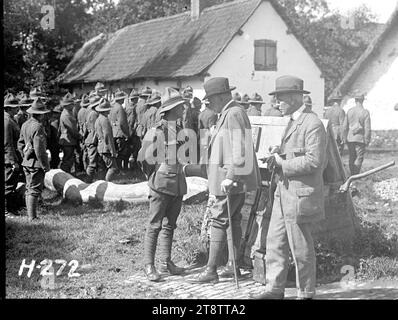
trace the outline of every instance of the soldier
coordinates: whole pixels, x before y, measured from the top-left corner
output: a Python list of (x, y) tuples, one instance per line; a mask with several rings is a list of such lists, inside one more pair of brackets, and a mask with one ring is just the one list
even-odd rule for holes
[(79, 143), (80, 151), (82, 155), (82, 162), (84, 171), (87, 171), (88, 161), (87, 151), (85, 145), (85, 140), (87, 132), (85, 124), (88, 110), (87, 107), (88, 107), (90, 103), (88, 95), (84, 94), (86, 95), (83, 95), (80, 104), (80, 110), (78, 111), (77, 118), (77, 122), (79, 134)]
[(214, 126), (215, 126), (218, 119), (217, 115), (213, 110), (209, 108), (209, 104), (207, 100), (205, 100), (205, 109), (201, 112), (199, 116), (198, 127), (199, 131), (203, 129), (208, 130)]
[(199, 117), (201, 106), (201, 102), (198, 98), (193, 96), (193, 89), (191, 86), (187, 86), (184, 90), (182, 95), (184, 99), (186, 99), (191, 109), (190, 108), (189, 122), (190, 120), (189, 128), (194, 130), (197, 136), (198, 134)]
[(29, 116), (27, 112), (26, 111), (31, 105), (33, 103), (33, 99), (30, 98), (24, 93), (19, 96), (19, 110), (17, 114), (14, 117), (15, 122), (18, 124), (19, 128), (21, 128), (23, 123), (27, 120)]
[(45, 94), (41, 91), (40, 87), (35, 87), (33, 88), (32, 88), (29, 94), (29, 98), (33, 100), (40, 98), (43, 103), (44, 100), (45, 102), (47, 98)]
[[(102, 168), (98, 168), (105, 171), (105, 181), (112, 181), (114, 177), (118, 172), (116, 160), (116, 155), (117, 157), (114, 141), (111, 124), (108, 118), (109, 113), (111, 108), (109, 101), (102, 97), (97, 107), (95, 108), (99, 115), (95, 123), (95, 133), (98, 140), (98, 144), (97, 149), (102, 161), (98, 161)], [(104, 169), (103, 164), (105, 167)]]
[(94, 93), (89, 100), (90, 104), (89, 104), (86, 116), (85, 126), (86, 132), (86, 137), (84, 142), (87, 153), (87, 161), (88, 165), (87, 166), (86, 173), (88, 177), (88, 182), (92, 182), (94, 178), (96, 171), (98, 167), (98, 157), (97, 144), (98, 142), (95, 133), (95, 123), (98, 117), (98, 114), (95, 108), (99, 103), (101, 98)]
[(262, 116), (268, 116), (281, 117), (283, 116), (280, 110), (279, 109), (279, 105), (277, 102), (275, 97), (272, 97), (272, 98), (270, 103), (271, 104), (262, 109)]
[(343, 132), (343, 128), (345, 116), (345, 111), (340, 105), (343, 98), (339, 95), (333, 97), (329, 100), (329, 104), (333, 104), (330, 108), (326, 109), (324, 114), (324, 118), (329, 120), (330, 122), (339, 151), (341, 156), (344, 149)]
[(312, 110), (312, 100), (310, 96), (308, 95), (304, 95), (303, 98), (303, 102), (307, 107), (310, 110)]
[[(60, 138), (59, 143), (63, 152), (63, 157), (59, 168), (68, 173), (70, 173), (73, 165), (74, 165), (75, 150), (78, 144), (79, 134), (78, 132), (77, 121), (73, 114), (73, 110), (75, 102), (71, 94), (67, 93), (62, 99), (60, 104), (63, 108), (60, 118), (59, 127), (60, 134)], [(79, 172), (75, 165), (75, 173)]]
[(59, 127), (60, 117), (62, 112), (62, 108), (60, 105), (56, 105), (58, 106), (55, 106), (51, 113), (51, 116), (49, 121), (50, 125), (50, 131), (48, 139), (48, 148), (50, 152), (51, 156), (50, 161), (50, 168), (53, 169), (57, 169), (60, 162), (60, 158), (59, 156), (60, 150), (59, 139), (60, 137), (59, 132), (60, 134)]
[(5, 191), (4, 195), (5, 199), (5, 214), (11, 216), (16, 208), (16, 196), (15, 191), (17, 186), (20, 170), (21, 159), (20, 155), (17, 151), (17, 144), (20, 134), (20, 130), (17, 124), (13, 119), (17, 112), (18, 108), (18, 100), (12, 94), (8, 94), (4, 102), (4, 175)]
[(146, 104), (147, 100), (148, 100), (152, 93), (152, 89), (148, 87), (144, 87), (139, 95), (139, 99), (137, 103), (136, 109), (137, 119), (136, 135), (139, 137), (141, 141), (145, 135), (146, 131), (145, 125), (146, 121), (144, 115), (146, 111), (148, 106)]
[(115, 93), (113, 101), (111, 103), (111, 109), (108, 117), (112, 127), (114, 143), (116, 149), (117, 159), (116, 159), (119, 170), (123, 168), (126, 170), (128, 169), (128, 161), (130, 153), (129, 144), (129, 130), (126, 111), (122, 106), (124, 100), (128, 97), (126, 93), (118, 89), (117, 89)]
[(239, 92), (235, 92), (233, 95), (233, 100), (239, 103), (241, 103), (242, 98)]
[(149, 131), (160, 119), (158, 118), (161, 104), (161, 96), (159, 92), (155, 91), (154, 90), (151, 96), (146, 103), (148, 107), (147, 111), (145, 113), (145, 117), (144, 115), (145, 121), (145, 125), (146, 131)]
[(261, 105), (265, 103), (262, 98), (258, 93), (254, 93), (250, 100), (249, 101), (250, 105), (247, 111), (247, 115), (250, 116), (261, 116)]
[(344, 129), (343, 136), (344, 141), (347, 145), (349, 153), (349, 167), (352, 176), (360, 172), (366, 148), (369, 144), (371, 139), (371, 121), (369, 111), (363, 107), (364, 94), (355, 96), (355, 100), (356, 106), (348, 110), (347, 115), (345, 118), (343, 126)]
[(45, 174), (49, 169), (49, 165), (47, 153), (46, 139), (47, 139), (43, 123), (44, 115), (50, 112), (41, 101), (40, 99), (36, 99), (27, 111), (31, 116), (22, 126), (18, 143), (18, 149), (23, 158), (22, 164), (26, 179), (26, 204), (28, 217), (32, 220), (37, 218), (37, 209), (38, 201), (44, 186), (44, 180)]
[[(177, 126), (177, 120), (181, 118), (185, 101), (177, 91), (171, 88), (166, 88), (164, 96), (162, 98), (162, 105), (160, 111), (161, 119), (154, 129), (154, 137), (160, 135), (164, 139), (158, 139), (155, 141), (164, 141), (164, 145), (158, 146), (158, 156), (161, 149), (165, 152), (164, 162), (160, 163), (151, 163), (151, 165), (155, 165), (155, 169), (149, 178), (148, 184), (151, 192), (149, 196), (151, 217), (146, 230), (144, 244), (144, 271), (148, 280), (153, 281), (160, 281), (160, 276), (154, 265), (156, 248), (159, 236), (159, 255), (160, 263), (159, 272), (175, 275), (181, 274), (186, 270), (175, 265), (171, 259), (171, 253), (174, 230), (176, 227), (176, 222), (181, 210), (183, 196), (187, 191), (187, 187), (185, 177), (183, 173), (182, 166), (178, 161), (177, 156), (177, 134), (182, 128)], [(148, 147), (156, 142), (151, 140), (149, 141), (144, 140), (143, 145), (139, 155), (140, 162), (146, 161), (145, 154)]]
[(131, 153), (129, 160), (129, 165), (131, 169), (136, 166), (137, 162), (136, 163), (138, 153), (141, 146), (141, 141), (136, 133), (136, 129), (138, 124), (137, 121), (137, 117), (136, 108), (139, 97), (139, 94), (137, 90), (133, 89), (129, 96), (129, 102), (126, 109), (127, 118), (129, 129), (129, 142)]

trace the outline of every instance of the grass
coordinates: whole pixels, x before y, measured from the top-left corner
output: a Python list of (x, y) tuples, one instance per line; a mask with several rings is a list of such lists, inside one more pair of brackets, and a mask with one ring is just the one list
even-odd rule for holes
[[(126, 284), (125, 282), (134, 272), (142, 272), (143, 239), (149, 212), (148, 204), (132, 205), (122, 201), (104, 204), (95, 201), (79, 206), (63, 202), (59, 195), (46, 190), (42, 193), (44, 201), (39, 212), (40, 221), (30, 223), (25, 216), (6, 220), (6, 292), (8, 298), (159, 298), (167, 296), (165, 292), (158, 292), (155, 285), (150, 290), (138, 284)], [(359, 279), (396, 278), (397, 254), (396, 247), (398, 232), (398, 203), (384, 201), (377, 197), (372, 188), (372, 183), (398, 175), (398, 170), (395, 166), (363, 180), (356, 184), (360, 194), (354, 201), (362, 227), (357, 235), (354, 257), (344, 257), (339, 254), (339, 244), (325, 246), (319, 242), (317, 249), (319, 282), (342, 276), (339, 272), (342, 265), (352, 263), (355, 267)], [(183, 205), (174, 238), (173, 259), (177, 264), (189, 264), (199, 259), (204, 262), (205, 257), (197, 255), (200, 250), (199, 234), (206, 203)], [(26, 269), (22, 276), (17, 275), (23, 258), (28, 263), (33, 259), (38, 263), (45, 259), (77, 260), (79, 264), (77, 271), (82, 275), (77, 278), (71, 278), (66, 275), (71, 267), (67, 267), (61, 276), (55, 278), (55, 290), (42, 289), (38, 269), (34, 270), (30, 279), (26, 275)], [(364, 170), (377, 166), (397, 158), (397, 153), (365, 155)], [(130, 237), (130, 243), (120, 244), (119, 239)], [(391, 208), (391, 212), (384, 209), (385, 202)]]

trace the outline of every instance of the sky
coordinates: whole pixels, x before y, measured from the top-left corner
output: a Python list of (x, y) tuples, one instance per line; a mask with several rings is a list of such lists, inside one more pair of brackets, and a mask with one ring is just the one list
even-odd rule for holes
[(329, 5), (330, 9), (339, 11), (343, 14), (347, 14), (353, 9), (364, 4), (368, 6), (378, 17), (377, 22), (382, 23), (386, 23), (394, 9), (397, 4), (398, 0), (327, 0)]

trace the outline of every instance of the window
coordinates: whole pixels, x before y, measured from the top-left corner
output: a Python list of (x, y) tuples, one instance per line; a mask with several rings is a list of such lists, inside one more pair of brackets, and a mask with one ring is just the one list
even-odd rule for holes
[(254, 70), (259, 71), (277, 71), (277, 56), (276, 45), (277, 45), (276, 41), (270, 40), (254, 40)]

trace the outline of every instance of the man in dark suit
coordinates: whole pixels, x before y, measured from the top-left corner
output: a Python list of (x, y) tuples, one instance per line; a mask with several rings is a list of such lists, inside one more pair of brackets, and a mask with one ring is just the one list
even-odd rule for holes
[[(241, 212), (245, 199), (245, 193), (256, 190), (260, 187), (261, 179), (253, 144), (250, 121), (243, 107), (232, 99), (231, 91), (236, 88), (230, 86), (227, 78), (218, 77), (208, 80), (204, 85), (206, 95), (204, 99), (208, 99), (210, 108), (220, 116), (211, 137), (208, 150), (208, 162), (206, 168), (208, 180), (209, 193), (215, 196), (216, 200), (212, 208), (210, 248), (208, 261), (206, 269), (190, 282), (201, 283), (217, 282), (219, 278), (217, 271), (218, 259), (224, 249), (227, 238), (227, 228), (230, 228), (233, 238), (233, 244), (228, 246), (228, 252), (229, 260), (227, 264), (221, 271), (220, 277), (230, 277), (234, 275), (233, 262), (233, 257), (237, 255), (242, 234), (241, 225)], [(228, 200), (230, 204), (232, 225), (229, 225), (228, 212)], [(186, 169), (190, 168), (189, 164)]]
[(275, 193), (271, 217), (266, 242), (266, 278), (267, 284), (265, 292), (253, 298), (260, 299), (283, 299), (289, 266), (289, 247), (296, 267), (296, 285), (299, 299), (311, 299), (315, 295), (316, 275), (316, 262), (314, 245), (311, 233), (311, 227), (313, 223), (324, 218), (323, 170), (326, 162), (326, 131), (321, 121), (303, 102), (303, 94), (310, 92), (303, 90), (303, 80), (292, 76), (282, 76), (276, 79), (276, 90), (269, 95), (275, 95), (277, 100), (281, 104), (280, 108), (283, 115), (291, 117), (285, 130), (278, 153), (273, 154), (273, 161), (278, 169), (280, 177)]
[[(150, 189), (149, 202), (150, 200), (150, 213), (151, 217), (145, 233), (144, 248), (144, 271), (148, 280), (153, 281), (160, 281), (160, 276), (154, 265), (156, 248), (159, 236), (159, 257), (160, 261), (159, 272), (178, 275), (184, 272), (184, 269), (175, 265), (171, 259), (171, 253), (174, 230), (176, 227), (176, 222), (181, 210), (183, 196), (187, 191), (187, 187), (182, 165), (177, 158), (178, 145), (182, 143), (177, 141), (178, 134), (182, 128), (177, 125), (178, 120), (182, 118), (185, 101), (181, 96), (178, 91), (171, 88), (166, 88), (165, 93), (162, 98), (162, 105), (159, 113), (161, 120), (156, 124), (154, 128), (150, 129), (142, 142), (143, 144), (138, 157), (140, 163), (147, 162), (152, 167), (153, 171), (149, 177), (148, 185)], [(149, 148), (156, 144), (157, 158), (152, 158), (152, 154), (149, 155)]]
[(22, 126), (18, 143), (18, 149), (23, 159), (22, 164), (26, 179), (26, 201), (27, 213), (30, 220), (37, 219), (37, 211), (38, 201), (44, 186), (44, 181), (45, 173), (50, 169), (46, 150), (47, 139), (45, 130), (43, 125), (44, 115), (50, 112), (41, 101), (40, 99), (36, 99), (27, 111), (31, 116)]
[(344, 130), (343, 137), (344, 141), (347, 145), (349, 153), (349, 165), (351, 176), (360, 173), (360, 172), (366, 148), (369, 144), (371, 139), (371, 120), (369, 111), (363, 107), (364, 95), (356, 95), (355, 100), (356, 106), (348, 110), (347, 115), (345, 118), (343, 126)]
[(20, 134), (20, 130), (17, 124), (13, 119), (18, 111), (18, 99), (11, 94), (8, 94), (5, 99), (4, 104), (4, 180), (5, 186), (4, 190), (5, 204), (5, 213), (8, 214), (8, 213), (12, 214), (14, 210), (17, 206), (15, 205), (16, 199), (15, 191), (17, 186), (20, 171), (21, 157), (17, 150), (17, 144)]

